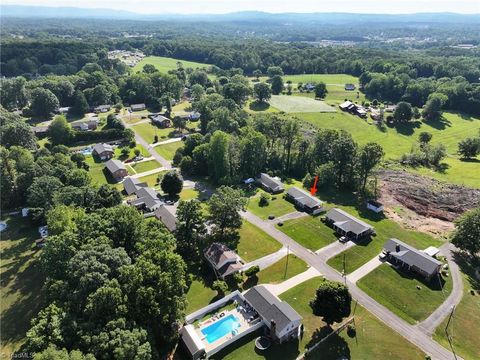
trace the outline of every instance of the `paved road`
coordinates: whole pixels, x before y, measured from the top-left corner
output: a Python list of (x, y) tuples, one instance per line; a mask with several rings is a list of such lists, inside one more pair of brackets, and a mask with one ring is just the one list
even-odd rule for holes
[(452, 353), (433, 340), (430, 336), (417, 327), (409, 324), (369, 296), (360, 289), (353, 283), (344, 277), (334, 269), (327, 265), (322, 257), (306, 249), (282, 232), (275, 228), (273, 224), (263, 220), (248, 212), (241, 212), (242, 217), (259, 227), (282, 244), (289, 247), (290, 251), (316, 269), (328, 279), (346, 283), (353, 298), (381, 321), (405, 338), (428, 354), (434, 359), (443, 360), (451, 360), (454, 358)]
[(244, 271), (248, 269), (253, 266), (259, 266), (261, 271), (262, 270), (270, 266), (278, 261), (284, 257), (287, 253), (287, 247), (283, 247), (279, 250), (271, 254), (267, 255), (263, 257), (247, 263), (243, 266), (242, 270)]
[(383, 263), (384, 262), (380, 260), (378, 255), (377, 255), (365, 264), (353, 272), (347, 275), (347, 279), (353, 283), (355, 283), (363, 277), (365, 276)]
[(453, 260), (452, 252), (457, 249), (450, 243), (447, 243), (440, 247), (440, 252), (447, 258), (449, 266), (450, 278), (453, 282), (453, 286), (452, 291), (446, 300), (426, 319), (417, 325), (419, 329), (431, 335), (435, 330), (450, 313), (453, 306), (455, 306), (461, 301), (463, 294), (463, 280), (458, 265)]

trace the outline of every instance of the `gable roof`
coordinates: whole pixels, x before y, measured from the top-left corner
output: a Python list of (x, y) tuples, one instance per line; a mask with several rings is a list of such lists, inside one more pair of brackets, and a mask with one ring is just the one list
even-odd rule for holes
[(93, 147), (93, 151), (97, 153), (98, 154), (100, 154), (104, 152), (113, 152), (113, 148), (112, 145), (104, 143), (100, 143), (102, 144), (95, 144)]
[(147, 106), (143, 103), (139, 103), (141, 104), (133, 104), (130, 106), (132, 110), (137, 109), (143, 109)]
[(112, 174), (119, 170), (126, 170), (126, 168), (124, 164), (120, 161), (115, 159), (109, 159), (105, 164), (106, 167)]
[(314, 208), (322, 205), (322, 203), (319, 199), (304, 191), (296, 187), (292, 187), (288, 189), (287, 194), (294, 199), (295, 199), (295, 201), (300, 203), (304, 206), (310, 208)]
[(151, 188), (147, 187), (140, 187), (136, 192), (137, 198), (129, 203), (135, 206), (139, 206), (143, 205), (149, 210), (154, 210), (164, 203), (159, 199), (157, 191)]
[(278, 179), (272, 177), (265, 173), (260, 173), (260, 174), (257, 180), (263, 186), (268, 188), (272, 191), (282, 191), (284, 188), (283, 183)]
[(141, 188), (149, 186), (144, 182), (142, 182), (136, 178), (128, 177), (123, 181), (123, 182), (124, 189), (128, 196), (136, 192)]
[(233, 261), (238, 259), (238, 255), (233, 251), (223, 244), (219, 243), (213, 243), (204, 250), (204, 255), (213, 265), (218, 266), (225, 261), (229, 260)]
[(395, 238), (391, 238), (386, 242), (384, 246), (384, 250), (388, 252), (390, 256), (392, 256), (398, 259), (404, 263), (410, 266), (414, 266), (420, 269), (426, 273), (432, 275), (436, 272), (438, 268), (442, 263), (436, 259), (428, 255), (422, 251), (415, 248)]
[(244, 295), (245, 299), (250, 303), (265, 321), (274, 321), (276, 325), (276, 329), (278, 333), (282, 331), (292, 322), (302, 320), (302, 317), (287, 303), (280, 300), (274, 295), (263, 285), (257, 285), (247, 291)]
[(155, 210), (155, 215), (157, 219), (161, 221), (170, 232), (172, 232), (176, 230), (176, 222), (177, 220), (175, 214), (170, 210), (174, 210), (173, 207), (169, 208), (164, 205)]
[(326, 216), (329, 220), (333, 222), (335, 226), (347, 232), (351, 232), (358, 235), (363, 233), (374, 228), (372, 226), (353, 216), (342, 210), (337, 208), (334, 208), (327, 212)]

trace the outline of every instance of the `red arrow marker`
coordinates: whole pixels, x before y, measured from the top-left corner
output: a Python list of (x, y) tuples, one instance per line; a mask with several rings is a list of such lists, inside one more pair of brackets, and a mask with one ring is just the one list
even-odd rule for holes
[(317, 186), (318, 176), (319, 175), (315, 176), (315, 178), (313, 186), (310, 190), (311, 194), (311, 195), (315, 196), (315, 195), (317, 191)]

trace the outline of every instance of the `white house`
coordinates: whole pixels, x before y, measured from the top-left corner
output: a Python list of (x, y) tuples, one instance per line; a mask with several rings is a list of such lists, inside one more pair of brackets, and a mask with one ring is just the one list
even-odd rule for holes
[(370, 210), (374, 211), (375, 213), (379, 213), (383, 211), (384, 207), (380, 202), (373, 200), (368, 200), (367, 203), (367, 208)]

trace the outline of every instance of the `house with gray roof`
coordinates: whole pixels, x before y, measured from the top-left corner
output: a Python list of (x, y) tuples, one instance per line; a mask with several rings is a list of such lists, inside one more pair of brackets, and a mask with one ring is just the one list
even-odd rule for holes
[(337, 208), (333, 208), (327, 212), (325, 216), (327, 224), (331, 225), (335, 230), (339, 234), (355, 240), (371, 235), (374, 231), (372, 226), (353, 216), (342, 210)]
[(302, 318), (288, 303), (282, 301), (268, 290), (264, 285), (257, 285), (244, 293), (244, 298), (256, 311), (260, 316), (268, 329), (272, 338), (281, 343), (298, 337), (300, 333), (300, 329)]
[(141, 111), (146, 109), (146, 105), (143, 103), (139, 104), (132, 104), (130, 107), (131, 111)]
[(403, 268), (416, 273), (427, 279), (430, 279), (441, 271), (442, 263), (433, 257), (427, 254), (425, 251), (419, 250), (395, 238), (391, 238), (385, 243), (383, 251), (388, 261)]
[(170, 232), (174, 232), (176, 229), (176, 223), (177, 219), (175, 214), (176, 210), (174, 206), (169, 206), (164, 204), (155, 210), (155, 217), (162, 222), (165, 226)]
[(112, 145), (104, 143), (100, 144), (95, 144), (93, 147), (92, 154), (96, 156), (102, 160), (106, 160), (112, 158), (114, 154), (114, 151)]
[(158, 192), (151, 188), (147, 187), (142, 187), (135, 192), (137, 198), (128, 202), (131, 205), (144, 210), (148, 212), (152, 212), (159, 208), (159, 207), (165, 203), (159, 198)]
[(223, 279), (227, 276), (232, 274), (241, 270), (243, 266), (243, 262), (239, 256), (225, 245), (220, 243), (213, 243), (204, 250), (204, 256), (210, 264), (214, 270), (217, 276)]
[(111, 108), (111, 105), (105, 104), (104, 105), (100, 105), (93, 108), (95, 109), (93, 109), (95, 113), (104, 113), (108, 112)]
[(257, 184), (262, 187), (265, 191), (275, 194), (276, 193), (280, 193), (284, 191), (284, 187), (282, 182), (281, 182), (279, 178), (269, 176), (268, 174), (264, 173), (260, 173), (260, 174), (256, 180)]
[(142, 188), (148, 187), (147, 183), (143, 182), (142, 182), (136, 178), (128, 177), (123, 181), (123, 184), (124, 190), (127, 195), (131, 195), (136, 193), (136, 192)]
[(105, 164), (106, 169), (107, 169), (114, 179), (118, 181), (122, 179), (128, 175), (128, 172), (124, 164), (119, 160), (113, 159), (109, 159)]
[(323, 211), (322, 203), (319, 199), (307, 192), (303, 190), (296, 187), (292, 187), (287, 190), (286, 199), (294, 203), (296, 207), (311, 214), (315, 215)]

